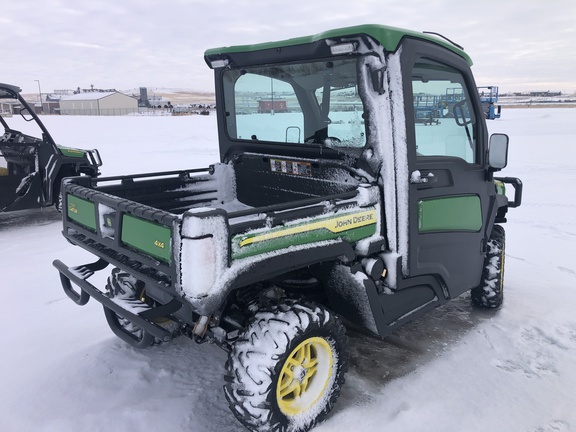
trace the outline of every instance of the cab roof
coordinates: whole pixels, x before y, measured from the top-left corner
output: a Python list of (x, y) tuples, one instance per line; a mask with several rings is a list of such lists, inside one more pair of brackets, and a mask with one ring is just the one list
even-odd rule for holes
[(17, 86), (12, 85), (4, 83), (0, 83), (0, 99), (8, 98), (12, 98), (16, 99), (21, 91), (21, 89)]
[(369, 36), (376, 40), (389, 52), (395, 52), (399, 46), (404, 37), (414, 38), (428, 41), (444, 47), (452, 51), (465, 59), (470, 66), (472, 65), (472, 60), (461, 48), (447, 40), (436, 37), (431, 34), (418, 32), (395, 27), (373, 24), (362, 25), (329, 30), (318, 34), (279, 41), (268, 42), (250, 45), (242, 45), (216, 48), (210, 49), (205, 52), (205, 58), (217, 55), (232, 53), (250, 52), (299, 45), (314, 43), (325, 39), (338, 38), (349, 36), (364, 34)]

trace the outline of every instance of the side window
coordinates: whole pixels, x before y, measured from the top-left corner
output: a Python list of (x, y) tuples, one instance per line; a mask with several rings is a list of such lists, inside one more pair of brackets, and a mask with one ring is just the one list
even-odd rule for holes
[(412, 77), (413, 102), (415, 122), (416, 151), (418, 156), (451, 156), (460, 158), (470, 163), (476, 163), (476, 141), (477, 137), (476, 128), (476, 116), (470, 101), (469, 93), (463, 76), (460, 72), (446, 65), (427, 59), (421, 59), (414, 65)]

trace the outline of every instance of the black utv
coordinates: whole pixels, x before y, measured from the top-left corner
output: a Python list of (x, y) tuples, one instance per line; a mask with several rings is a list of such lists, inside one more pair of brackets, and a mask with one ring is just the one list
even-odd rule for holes
[[(53, 205), (60, 209), (60, 185), (62, 178), (70, 176), (86, 175), (97, 178), (102, 161), (97, 150), (83, 150), (59, 146), (54, 141), (50, 134), (33, 109), (23, 98), (19, 87), (12, 85), (0, 83), (0, 122), (4, 130), (0, 140), (0, 212), (5, 212), (43, 207)], [(23, 128), (38, 131), (40, 138), (21, 132)]]

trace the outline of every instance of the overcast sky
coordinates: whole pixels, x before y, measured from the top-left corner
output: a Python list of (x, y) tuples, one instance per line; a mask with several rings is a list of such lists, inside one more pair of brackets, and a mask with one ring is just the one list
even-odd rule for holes
[(384, 24), (413, 30), (439, 32), (463, 46), (474, 61), (473, 69), (478, 85), (500, 85), (500, 91), (548, 90), (576, 93), (576, 0), (510, 0), (488, 1), (449, 0), (113, 0), (8, 0), (3, 2), (0, 14), (0, 81), (20, 86), (27, 93), (38, 92), (38, 79), (43, 93), (55, 90), (96, 87), (126, 90), (143, 86), (151, 88), (181, 88), (213, 92), (212, 71), (204, 64), (203, 51), (214, 47), (263, 42), (313, 34), (333, 28), (370, 23)]

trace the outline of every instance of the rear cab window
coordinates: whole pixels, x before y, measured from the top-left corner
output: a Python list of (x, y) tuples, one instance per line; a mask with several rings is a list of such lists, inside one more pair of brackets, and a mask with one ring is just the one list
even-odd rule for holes
[(358, 91), (357, 58), (347, 58), (254, 67), (227, 70), (224, 75), (226, 114), (226, 131), (230, 139), (336, 147), (362, 148), (366, 142), (363, 116), (363, 105)]

